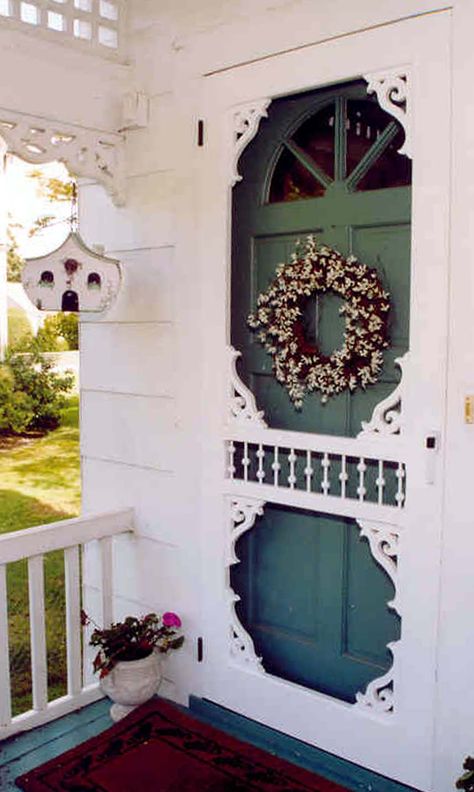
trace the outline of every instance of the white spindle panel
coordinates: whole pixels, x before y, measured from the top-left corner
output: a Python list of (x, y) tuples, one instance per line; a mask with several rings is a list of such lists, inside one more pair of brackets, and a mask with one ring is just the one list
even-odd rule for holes
[(344, 512), (355, 516), (354, 503), (375, 505), (389, 509), (403, 508), (405, 501), (406, 471), (404, 462), (406, 451), (402, 441), (395, 444), (380, 439), (348, 438), (306, 434), (269, 429), (265, 427), (244, 427), (234, 425), (228, 429), (227, 446), (228, 457), (231, 461), (228, 471), (227, 478), (233, 481), (237, 488), (231, 491), (242, 493), (242, 488), (238, 484), (243, 482), (249, 485), (248, 495), (251, 489), (254, 497), (263, 497), (263, 492), (258, 489), (265, 487), (267, 500), (276, 500), (276, 490), (279, 490), (278, 501), (290, 505), (292, 492), (300, 492), (327, 503), (321, 510), (337, 514), (341, 513), (341, 504), (347, 502)]
[(31, 655), (33, 710), (42, 710), (46, 708), (48, 700), (46, 636), (44, 588), (44, 557), (40, 555), (28, 559), (28, 569)]

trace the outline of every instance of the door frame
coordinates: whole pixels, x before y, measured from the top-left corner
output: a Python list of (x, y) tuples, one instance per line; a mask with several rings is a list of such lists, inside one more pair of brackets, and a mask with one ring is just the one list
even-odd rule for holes
[[(431, 789), (435, 697), (440, 551), (443, 499), (442, 465), (443, 449), (429, 456), (424, 446), (427, 436), (435, 436), (438, 447), (444, 426), (448, 302), (449, 136), (449, 10), (343, 37), (226, 71), (201, 80), (206, 136), (197, 165), (199, 172), (198, 217), (203, 384), (200, 392), (203, 408), (201, 472), (202, 499), (201, 524), (205, 657), (200, 680), (200, 694), (233, 710), (383, 774), (425, 790)], [(228, 579), (232, 502), (223, 476), (227, 462), (222, 428), (236, 389), (252, 413), (252, 398), (229, 373), (230, 285), (231, 191), (239, 154), (258, 128), (258, 115), (265, 112), (270, 99), (382, 72), (402, 70), (409, 75), (408, 112), (413, 108), (412, 263), (410, 314), (410, 363), (403, 400), (404, 432), (403, 445), (411, 464), (407, 488), (408, 509), (398, 513), (396, 525), (399, 536), (398, 579), (403, 607), (402, 636), (396, 673), (397, 705), (389, 718), (369, 708), (364, 710), (262, 673), (254, 664), (235, 664), (229, 651), (232, 602)]]

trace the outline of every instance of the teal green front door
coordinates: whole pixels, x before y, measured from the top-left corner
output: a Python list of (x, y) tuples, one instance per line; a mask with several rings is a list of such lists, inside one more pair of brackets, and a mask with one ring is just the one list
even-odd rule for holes
[[(409, 326), (410, 252), (410, 161), (398, 151), (403, 142), (403, 132), (396, 121), (367, 96), (366, 85), (360, 82), (274, 101), (255, 139), (246, 149), (238, 164), (243, 181), (234, 188), (232, 244), (232, 345), (242, 352), (242, 378), (251, 390), (270, 428), (354, 438), (377, 404), (395, 389), (400, 373), (394, 361), (407, 350)], [(393, 586), (383, 569), (377, 564), (355, 520), (268, 502), (253, 528), (238, 541), (235, 551), (241, 562), (232, 568), (231, 586), (240, 599), (236, 613), (251, 638), (267, 672), (350, 702), (393, 662), (387, 644), (400, 638), (399, 617), (386, 605), (393, 597)], [(306, 396), (302, 410), (296, 410), (286, 391), (272, 374), (272, 360), (248, 326), (248, 314), (255, 309), (257, 297), (273, 279), (278, 263), (288, 262), (298, 240), (311, 234), (346, 256), (352, 254), (375, 270), (390, 296), (390, 344), (384, 355), (384, 365), (377, 382), (364, 390), (346, 391), (322, 403), (317, 393)], [(305, 309), (305, 337), (327, 355), (342, 345), (344, 326), (340, 313), (341, 297), (329, 293), (309, 299)]]

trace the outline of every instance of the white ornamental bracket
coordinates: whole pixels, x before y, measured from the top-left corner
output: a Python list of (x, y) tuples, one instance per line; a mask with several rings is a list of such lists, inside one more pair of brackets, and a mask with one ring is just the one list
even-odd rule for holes
[(124, 175), (124, 145), (125, 139), (122, 134), (83, 127), (77, 125), (25, 114), (0, 108), (0, 136), (7, 145), (9, 153), (13, 154), (30, 163), (39, 164), (54, 161), (63, 162), (73, 177), (92, 179), (103, 185), (117, 206), (121, 206), (125, 204)]
[(66, 240), (58, 249), (42, 257), (27, 259), (22, 274), (23, 286), (30, 300), (37, 309), (47, 311), (94, 312), (102, 312), (108, 309), (115, 299), (120, 289), (122, 278), (120, 265), (117, 260), (103, 256), (88, 248), (77, 233), (71, 232)]

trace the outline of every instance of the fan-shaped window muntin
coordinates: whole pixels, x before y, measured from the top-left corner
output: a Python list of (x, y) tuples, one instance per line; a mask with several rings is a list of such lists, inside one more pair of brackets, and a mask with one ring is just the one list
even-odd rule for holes
[(283, 138), (271, 167), (266, 199), (267, 204), (323, 197), (334, 185), (341, 186), (349, 193), (406, 186), (411, 185), (411, 162), (405, 155), (398, 153), (404, 141), (404, 132), (401, 125), (369, 98), (361, 99), (339, 96), (298, 122)]

